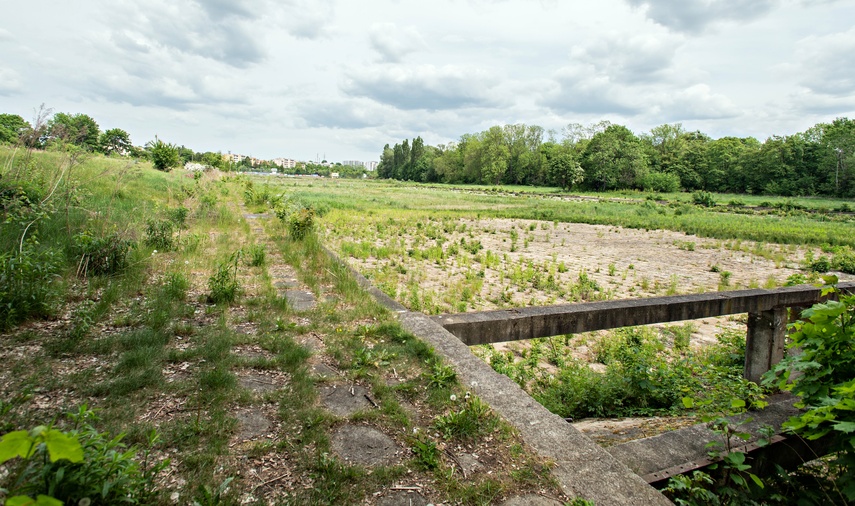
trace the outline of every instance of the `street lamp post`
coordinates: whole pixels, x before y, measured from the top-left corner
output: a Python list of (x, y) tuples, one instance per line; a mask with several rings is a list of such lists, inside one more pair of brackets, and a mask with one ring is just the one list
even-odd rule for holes
[(842, 159), (843, 149), (838, 147), (835, 150), (837, 154), (837, 163), (835, 175), (835, 196), (839, 196), (839, 173), (842, 163)]

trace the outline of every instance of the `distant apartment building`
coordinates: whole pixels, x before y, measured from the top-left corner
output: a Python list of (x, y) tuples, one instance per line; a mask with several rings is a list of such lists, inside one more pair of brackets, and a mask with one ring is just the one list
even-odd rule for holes
[(362, 161), (350, 160), (346, 160), (341, 162), (342, 166), (360, 167), (364, 167), (364, 163)]
[(292, 159), (284, 158), (276, 158), (272, 160), (274, 164), (284, 169), (296, 168), (297, 164), (296, 160)]
[(228, 163), (233, 163), (237, 164), (242, 162), (247, 157), (243, 155), (237, 154), (228, 153), (223, 155), (223, 159)]
[(370, 162), (365, 162), (364, 166), (367, 170), (372, 171), (376, 170), (377, 166), (379, 165), (379, 161), (368, 161)]

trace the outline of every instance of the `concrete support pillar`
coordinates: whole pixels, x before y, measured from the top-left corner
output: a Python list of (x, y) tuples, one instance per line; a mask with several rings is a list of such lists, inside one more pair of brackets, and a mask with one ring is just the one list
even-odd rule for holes
[(748, 314), (748, 327), (747, 331), (744, 376), (748, 380), (759, 383), (762, 375), (773, 367), (783, 359), (788, 319), (787, 308), (775, 308), (771, 310)]

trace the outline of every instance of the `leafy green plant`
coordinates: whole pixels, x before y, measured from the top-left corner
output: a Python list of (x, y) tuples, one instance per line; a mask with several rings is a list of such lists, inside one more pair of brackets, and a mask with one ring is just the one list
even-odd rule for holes
[[(475, 396), (467, 393), (462, 401), (461, 409), (452, 409), (449, 413), (437, 417), (433, 424), (434, 428), (447, 438), (471, 439), (494, 431), (498, 426), (499, 420), (488, 405)], [(452, 402), (457, 401), (456, 396), (452, 396)]]
[[(18, 457), (3, 485), (11, 494), (46, 496), (58, 499), (60, 504), (84, 504), (80, 501), (93, 505), (132, 504), (148, 504), (154, 497), (154, 478), (168, 465), (167, 461), (149, 463), (149, 452), (145, 451), (140, 464), (136, 448), (129, 449), (121, 442), (123, 435), (113, 437), (97, 431), (92, 424), (98, 420), (91, 410), (84, 406), (69, 416), (73, 424), (72, 429), (64, 432), (48, 426), (40, 426), (28, 431), (16, 431), (6, 434), (0, 442), (0, 465)], [(149, 447), (156, 442), (156, 436), (149, 435)], [(10, 498), (8, 504), (29, 504)]]
[(237, 273), (241, 251), (239, 250), (229, 256), (226, 260), (219, 264), (216, 271), (208, 280), (208, 293), (207, 297), (208, 301), (216, 304), (223, 303), (230, 303), (235, 301), (240, 293), (241, 289), (240, 284), (237, 278)]
[(428, 386), (431, 388), (441, 388), (448, 387), (456, 381), (456, 374), (450, 366), (444, 364), (439, 360), (433, 359), (435, 360), (430, 361), (430, 370), (428, 378)]
[(266, 261), (266, 247), (262, 244), (253, 244), (246, 248), (244, 255), (247, 259), (247, 265), (254, 267), (263, 266)]
[(55, 277), (59, 274), (61, 265), (60, 256), (57, 250), (40, 248), (35, 241), (27, 240), (22, 246), (9, 253), (0, 253), (0, 329), (6, 329), (28, 318), (49, 316), (53, 311), (55, 302), (58, 298), (59, 292)]
[(75, 255), (78, 259), (77, 274), (84, 277), (89, 274), (98, 275), (109, 275), (119, 273), (127, 267), (128, 263), (127, 259), (129, 251), (133, 243), (128, 239), (122, 237), (116, 233), (110, 234), (103, 237), (97, 237), (86, 231), (76, 234), (73, 240), (73, 248)]
[(411, 441), (411, 448), (416, 459), (417, 464), (422, 468), (428, 470), (433, 470), (438, 468), (441, 462), (440, 458), (441, 452), (434, 441), (428, 437), (418, 433)]
[(173, 249), (175, 242), (173, 235), (175, 225), (171, 220), (165, 219), (149, 219), (146, 224), (144, 243), (147, 245), (161, 251), (169, 251)]
[(855, 501), (855, 378), (855, 295), (836, 289), (837, 277), (827, 276), (821, 294), (836, 295), (838, 299), (816, 304), (802, 312), (801, 319), (790, 325), (791, 332), (788, 348), (801, 350), (801, 353), (789, 355), (764, 377), (764, 383), (793, 393), (800, 398), (796, 406), (806, 411), (784, 423), (784, 427), (810, 440), (826, 437), (831, 439), (833, 457), (827, 463), (838, 489), (847, 501)]
[(228, 477), (215, 488), (205, 485), (198, 485), (196, 496), (191, 504), (194, 506), (220, 506), (227, 503), (227, 496), (230, 490), (229, 486), (235, 477)]

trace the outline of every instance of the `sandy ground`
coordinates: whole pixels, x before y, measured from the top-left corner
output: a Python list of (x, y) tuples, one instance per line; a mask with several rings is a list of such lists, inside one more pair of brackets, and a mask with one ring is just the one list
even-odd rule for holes
[[(440, 262), (414, 259), (405, 254), (384, 259), (348, 259), (355, 268), (372, 278), (390, 264), (399, 266), (398, 300), (412, 308), (412, 290), (405, 286), (415, 281), (423, 300), (432, 300), (435, 306), (421, 308), (427, 312), (455, 312), (578, 302), (592, 300), (635, 298), (735, 289), (782, 286), (790, 276), (800, 273), (799, 266), (808, 249), (794, 246), (702, 238), (672, 231), (630, 229), (612, 226), (505, 219), (460, 219), (454, 232), (442, 234), (441, 243), (446, 252), (454, 243), (479, 241), (483, 248), (473, 255), (461, 248), (459, 253)], [(739, 317), (721, 317), (697, 321), (698, 330), (692, 337), (693, 344), (700, 345), (712, 341), (722, 328), (745, 328)], [(373, 237), (376, 246), (430, 247), (438, 244), (436, 240), (423, 238), (421, 228), (412, 227), (409, 234)], [(552, 275), (555, 282), (544, 288), (513, 279), (513, 270), (533, 269), (544, 279)], [(573, 290), (583, 273), (598, 286), (598, 290), (579, 293)], [(464, 304), (458, 303), (465, 287), (479, 290)], [(484, 257), (489, 250), (495, 260), (487, 266)], [(478, 284), (466, 283), (474, 274), (478, 274)]]

